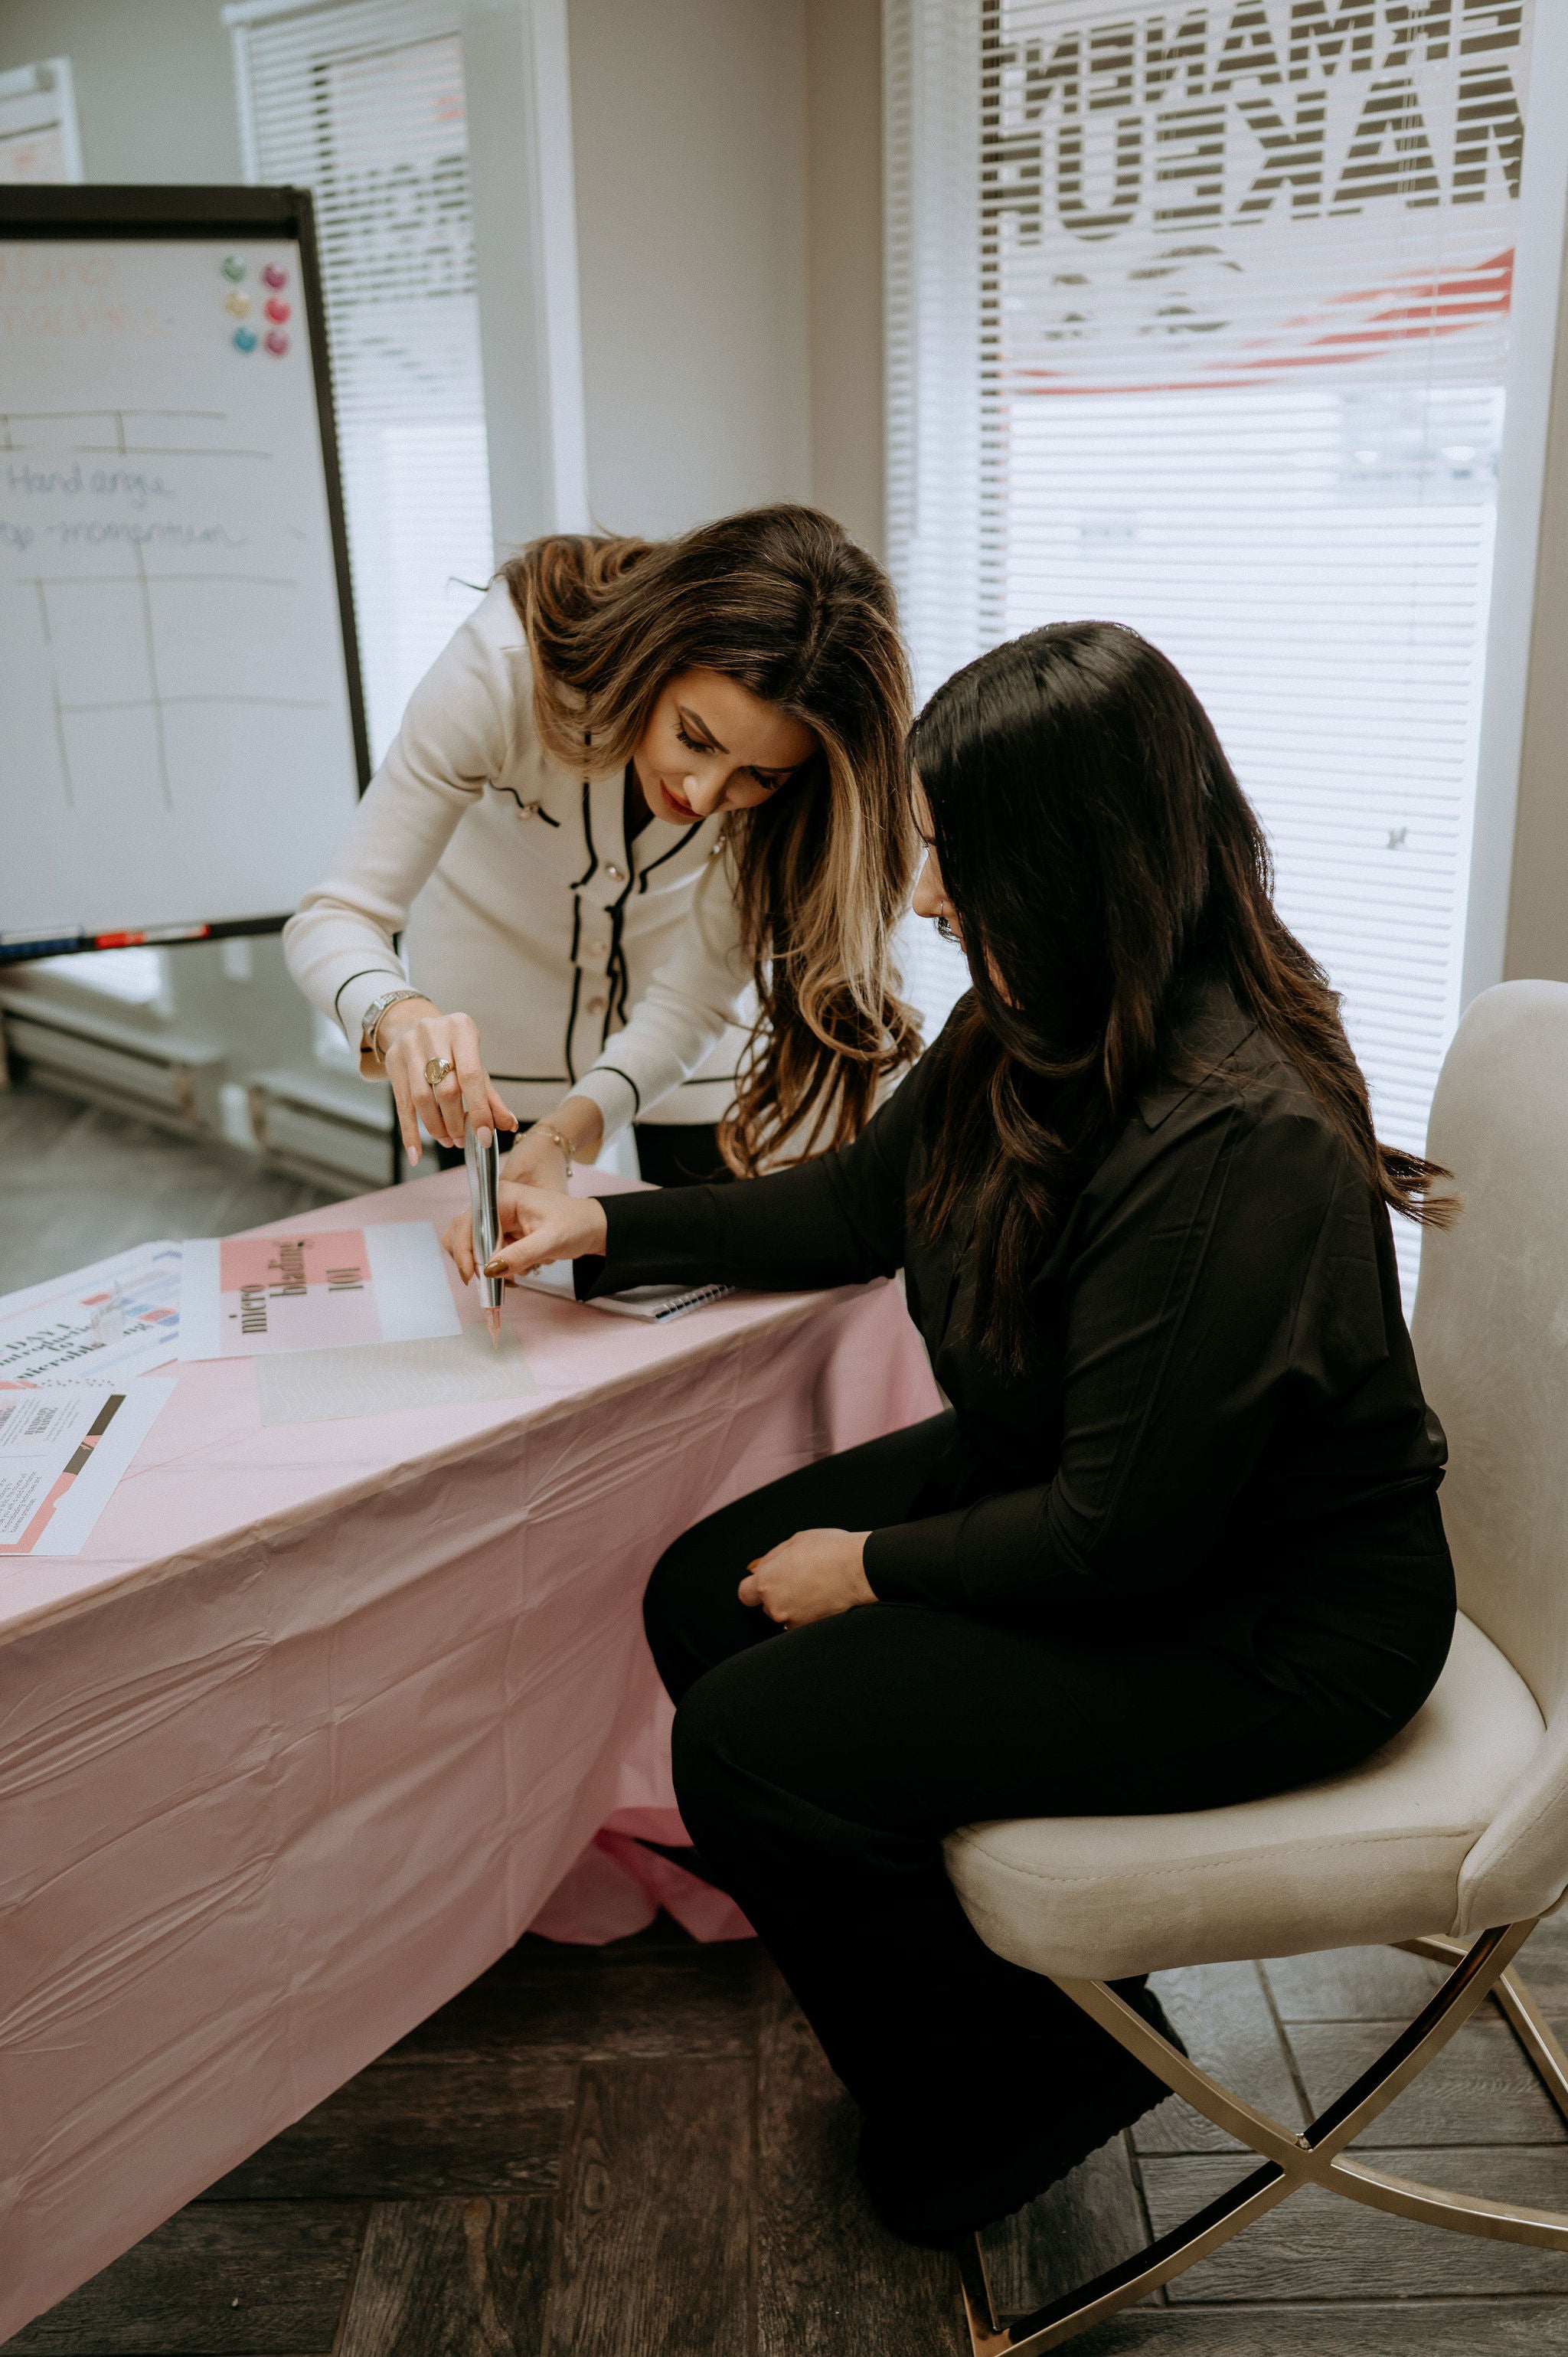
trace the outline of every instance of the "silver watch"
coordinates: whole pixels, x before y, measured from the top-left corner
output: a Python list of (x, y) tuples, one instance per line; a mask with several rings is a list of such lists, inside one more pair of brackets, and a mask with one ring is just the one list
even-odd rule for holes
[(381, 1059), (377, 1042), (377, 1034), (381, 1021), (392, 1005), (402, 1000), (424, 996), (424, 993), (409, 985), (401, 984), (383, 992), (371, 1001), (362, 1016), (360, 1049), (361, 1059), (369, 1058), (379, 1062)]

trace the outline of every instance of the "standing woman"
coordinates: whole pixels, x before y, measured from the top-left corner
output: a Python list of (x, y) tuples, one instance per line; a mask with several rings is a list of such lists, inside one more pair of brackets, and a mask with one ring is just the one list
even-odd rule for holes
[(751, 1173), (772, 1154), (820, 1151), (853, 1138), (872, 1111), (880, 1084), (917, 1052), (918, 1033), (896, 992), (890, 934), (907, 901), (916, 850), (902, 775), (909, 688), (890, 585), (874, 561), (823, 513), (783, 504), (735, 515), (664, 543), (560, 535), (539, 541), (506, 566), (424, 678), (322, 885), (308, 893), (284, 932), (289, 970), (309, 1000), (341, 1024), (368, 1077), (386, 1071), (410, 1162), (419, 1160), (418, 1120), (446, 1157), (461, 1151), (466, 1115), (482, 1135), (532, 1125), (507, 1157), (508, 1178), (553, 1188), (632, 1124), (644, 1175), (666, 1184)]

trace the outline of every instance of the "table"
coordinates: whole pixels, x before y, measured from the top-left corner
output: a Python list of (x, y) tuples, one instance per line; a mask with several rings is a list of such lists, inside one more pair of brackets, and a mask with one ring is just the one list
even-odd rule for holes
[[(725, 1901), (626, 1843), (628, 1828), (681, 1840), (668, 1771), (668, 1714), (640, 1632), (639, 1593), (659, 1551), (690, 1522), (787, 1469), (934, 1412), (936, 1390), (896, 1286), (881, 1283), (816, 1296), (735, 1297), (659, 1329), (528, 1293), (506, 1297), (542, 1390), (520, 1400), (263, 1429), (252, 1361), (191, 1364), (80, 1558), (16, 1559), (0, 1570), (0, 2331), (3, 2341), (324, 2097), (491, 1964), (531, 1923), (564, 1937), (609, 1937), (648, 1919), (655, 1892), (683, 1905), (699, 1933), (743, 1931)], [(312, 1226), (430, 1216), (439, 1229), (467, 1199), (461, 1171), (310, 1214)], [(452, 1278), (467, 1323), (483, 1313)]]

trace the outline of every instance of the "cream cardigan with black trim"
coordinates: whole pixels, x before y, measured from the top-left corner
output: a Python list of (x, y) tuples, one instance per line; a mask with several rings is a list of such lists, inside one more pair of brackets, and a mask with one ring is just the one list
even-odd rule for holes
[(445, 1010), (474, 1017), (488, 1070), (524, 1121), (548, 1114), (568, 1092), (588, 1095), (601, 1107), (607, 1139), (634, 1118), (690, 1125), (718, 1120), (730, 1105), (751, 1002), (720, 818), (682, 828), (656, 818), (627, 846), (621, 775), (588, 780), (564, 769), (541, 748), (532, 725), (531, 662), (521, 622), (504, 583), (496, 584), (415, 689), (400, 728), (321, 884), (306, 896), (283, 935), (289, 970), (309, 1001), (338, 1021), (354, 1047), (370, 1001), (406, 975)]

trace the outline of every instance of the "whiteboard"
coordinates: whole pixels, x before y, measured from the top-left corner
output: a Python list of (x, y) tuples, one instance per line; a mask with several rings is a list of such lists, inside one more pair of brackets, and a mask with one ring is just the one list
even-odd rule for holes
[[(297, 237), (283, 235), (11, 236), (0, 211), (0, 951), (27, 940), (277, 918), (320, 876), (354, 809), (361, 781), (352, 634), (339, 605), (346, 574), (318, 410), (318, 359)], [(59, 191), (76, 201), (122, 192)]]

